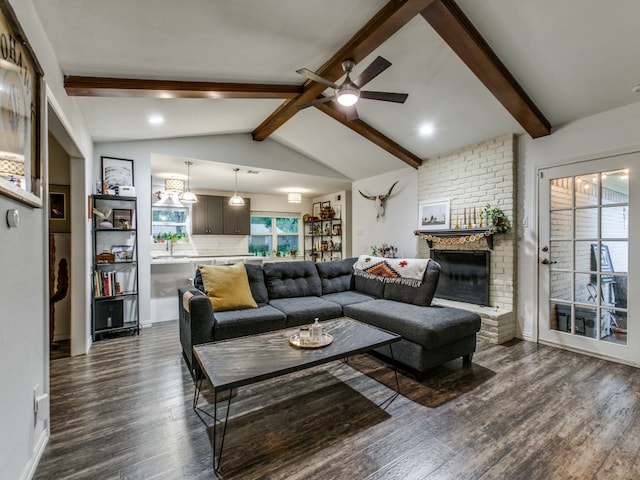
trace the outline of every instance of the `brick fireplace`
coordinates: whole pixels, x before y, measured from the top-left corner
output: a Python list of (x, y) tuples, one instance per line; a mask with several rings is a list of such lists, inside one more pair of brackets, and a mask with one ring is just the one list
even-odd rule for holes
[[(509, 134), (426, 160), (418, 171), (418, 203), (450, 200), (450, 228), (454, 228), (456, 216), (461, 217), (465, 209), (478, 211), (488, 204), (500, 207), (511, 221), (512, 229), (507, 234), (494, 234), (493, 247), (490, 252), (489, 305), (483, 306), (472, 303), (460, 302), (439, 298), (434, 299), (434, 304), (459, 307), (478, 313), (482, 319), (480, 335), (494, 343), (503, 343), (515, 337), (516, 314), (515, 282), (516, 277), (515, 230), (517, 223), (515, 216), (516, 194), (516, 140), (514, 135)], [(489, 245), (485, 238), (463, 243), (445, 243), (433, 242), (432, 249), (475, 251), (489, 249)], [(422, 258), (430, 257), (430, 248), (425, 240), (419, 240), (418, 256)]]

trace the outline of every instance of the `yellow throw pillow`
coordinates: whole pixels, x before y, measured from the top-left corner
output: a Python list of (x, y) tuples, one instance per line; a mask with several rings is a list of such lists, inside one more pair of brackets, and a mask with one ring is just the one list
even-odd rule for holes
[(212, 304), (215, 311), (220, 311), (250, 308), (257, 308), (257, 305), (251, 293), (247, 273), (244, 264), (240, 262), (230, 266), (217, 266), (203, 265), (199, 266), (205, 290)]

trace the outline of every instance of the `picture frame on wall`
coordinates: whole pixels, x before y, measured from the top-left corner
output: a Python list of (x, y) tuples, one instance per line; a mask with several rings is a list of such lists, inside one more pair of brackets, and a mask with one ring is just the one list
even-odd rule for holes
[(43, 71), (8, 0), (0, 0), (0, 34), (6, 55), (2, 56), (3, 60), (0, 64), (0, 99), (3, 120), (0, 124), (0, 194), (37, 208), (43, 208), (43, 161), (42, 156), (45, 139), (43, 107), (45, 103), (44, 91)]
[(441, 200), (439, 201), (419, 203), (419, 207), (418, 230), (446, 230), (450, 229), (450, 200)]
[(70, 233), (70, 200), (70, 185), (49, 185), (49, 224), (52, 232), (57, 233)]
[(315, 203), (313, 203), (312, 210), (312, 216), (318, 218), (320, 217), (321, 205), (320, 201)]
[[(102, 156), (101, 159), (103, 194), (106, 195), (110, 193), (109, 190), (113, 190), (113, 194), (117, 193), (117, 188), (121, 186), (134, 186), (134, 164), (133, 160), (112, 157)], [(107, 186), (107, 191), (104, 191), (104, 186)]]

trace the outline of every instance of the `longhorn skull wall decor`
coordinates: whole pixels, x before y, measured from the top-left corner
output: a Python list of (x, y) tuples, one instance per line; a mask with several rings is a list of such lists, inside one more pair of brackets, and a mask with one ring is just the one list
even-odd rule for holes
[(397, 180), (390, 188), (387, 194), (371, 196), (369, 195), (365, 195), (362, 191), (358, 190), (361, 195), (365, 198), (371, 200), (375, 201), (376, 215), (377, 222), (384, 215), (385, 207), (385, 202), (390, 196), (393, 189), (398, 182)]

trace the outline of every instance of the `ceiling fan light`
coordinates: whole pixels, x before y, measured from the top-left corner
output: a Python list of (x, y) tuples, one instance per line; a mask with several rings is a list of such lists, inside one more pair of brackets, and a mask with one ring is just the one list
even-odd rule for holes
[(359, 92), (354, 89), (346, 88), (336, 93), (336, 97), (338, 102), (342, 105), (347, 107), (355, 105), (357, 103), (359, 96)]

